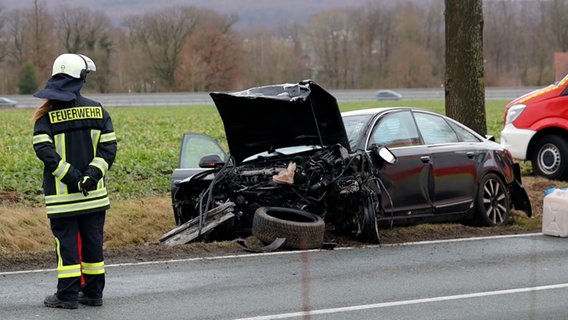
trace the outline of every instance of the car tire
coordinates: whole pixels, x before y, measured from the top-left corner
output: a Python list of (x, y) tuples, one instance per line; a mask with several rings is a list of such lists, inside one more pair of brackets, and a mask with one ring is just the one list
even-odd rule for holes
[(479, 225), (484, 226), (498, 226), (505, 225), (508, 221), (511, 209), (510, 202), (511, 204), (510, 196), (505, 184), (501, 178), (495, 174), (489, 173), (482, 178), (479, 184), (476, 200), (476, 219)]
[(286, 239), (282, 247), (290, 249), (298, 249), (302, 250), (309, 249), (321, 248), (323, 242), (325, 230), (325, 224), (323, 220), (320, 216), (304, 211), (295, 209), (279, 207), (259, 207), (255, 212), (253, 219), (252, 230), (252, 235), (264, 243), (271, 243), (277, 238), (284, 238)]
[(372, 198), (369, 197), (364, 200), (359, 211), (357, 219), (358, 219), (358, 230), (357, 238), (359, 241), (372, 243), (375, 244), (380, 244), (380, 237), (377, 218), (376, 216), (375, 203)]
[(532, 167), (535, 174), (553, 180), (565, 180), (568, 176), (568, 142), (560, 136), (554, 135), (547, 135), (539, 139), (535, 145), (531, 158)]

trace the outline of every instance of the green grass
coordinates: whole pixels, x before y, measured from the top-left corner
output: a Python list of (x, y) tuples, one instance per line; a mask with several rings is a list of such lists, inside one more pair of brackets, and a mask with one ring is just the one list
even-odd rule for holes
[[(181, 138), (184, 132), (204, 133), (212, 136), (226, 146), (223, 127), (215, 106), (201, 106), (148, 107), (134, 108), (108, 108), (112, 117), (118, 140), (118, 152), (116, 160), (108, 176), (108, 186), (112, 200), (105, 225), (105, 248), (120, 248), (158, 243), (159, 237), (175, 226), (171, 207), (170, 188), (171, 171), (177, 166)], [(36, 157), (32, 147), (33, 125), (30, 120), (34, 110), (0, 110), (1, 117), (0, 129), (4, 134), (0, 144), (0, 231), (0, 255), (4, 259), (6, 254), (30, 256), (24, 253), (53, 250), (53, 240), (43, 206), (41, 184), (43, 165)], [(472, 231), (459, 224), (445, 225), (435, 224), (428, 227), (423, 236), (419, 235), (425, 226), (387, 230), (382, 231), (387, 243), (399, 241), (463, 236), (477, 234), (477, 230)], [(341, 111), (396, 105), (417, 107), (444, 113), (444, 101), (396, 101), (392, 102), (368, 102), (344, 103), (340, 105)], [(506, 101), (488, 101), (486, 107), (488, 122), (488, 133), (498, 138)], [(528, 177), (529, 188), (533, 210), (538, 217), (542, 211), (542, 191), (556, 185), (552, 182), (540, 178)], [(499, 228), (496, 232), (515, 232), (539, 230), (541, 218), (529, 219), (523, 216), (515, 216), (510, 227)]]
[[(147, 196), (162, 195), (170, 192), (170, 176), (173, 169), (177, 167), (181, 139), (183, 132), (193, 132), (207, 134), (218, 140), (225, 146), (226, 142), (222, 123), (214, 105), (194, 106), (143, 107), (137, 108), (108, 108), (112, 117), (118, 141), (117, 157), (107, 179), (109, 191), (114, 199), (142, 198)], [(29, 109), (0, 110), (2, 118), (0, 129), (5, 134), (0, 143), (0, 190), (9, 193), (23, 203), (41, 204), (42, 163), (36, 157), (32, 147), (33, 124), (30, 120), (34, 110)], [(340, 105), (341, 111), (375, 107), (399, 105), (417, 107), (444, 113), (444, 101), (391, 101), (389, 102), (364, 102), (344, 103)], [(506, 101), (488, 101), (486, 107), (488, 122), (488, 133), (498, 137)]]

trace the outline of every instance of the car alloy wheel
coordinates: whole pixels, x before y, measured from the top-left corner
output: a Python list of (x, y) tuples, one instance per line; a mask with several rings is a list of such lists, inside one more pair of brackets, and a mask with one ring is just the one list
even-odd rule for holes
[(477, 204), (476, 208), (477, 214), (477, 219), (480, 224), (484, 226), (498, 226), (506, 224), (508, 222), (510, 211), (510, 197), (505, 185), (500, 177), (495, 174), (491, 173), (484, 176), (480, 182), (477, 197)]

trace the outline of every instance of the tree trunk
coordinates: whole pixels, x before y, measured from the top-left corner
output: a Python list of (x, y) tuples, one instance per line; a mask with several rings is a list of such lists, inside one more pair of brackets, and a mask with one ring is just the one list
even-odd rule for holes
[(485, 135), (487, 131), (485, 105), (485, 92), (483, 57), (483, 23), (482, 0), (445, 0), (446, 61), (445, 98), (445, 107), (446, 115), (463, 123), (480, 134)]

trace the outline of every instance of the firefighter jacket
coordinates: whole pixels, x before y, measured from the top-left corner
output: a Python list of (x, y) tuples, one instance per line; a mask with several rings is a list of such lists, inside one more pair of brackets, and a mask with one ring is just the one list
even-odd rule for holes
[[(105, 185), (105, 177), (115, 158), (117, 145), (114, 131), (111, 119), (107, 111), (97, 102), (78, 95), (75, 100), (69, 101), (61, 101), (53, 100), (51, 110), (38, 120), (34, 125), (33, 146), (37, 157), (44, 163), (43, 184), (47, 214), (49, 218), (65, 217), (99, 211), (106, 210), (111, 206)], [(84, 195), (79, 188), (79, 182), (83, 176), (88, 176), (97, 181), (96, 189), (89, 191), (88, 195)]]

